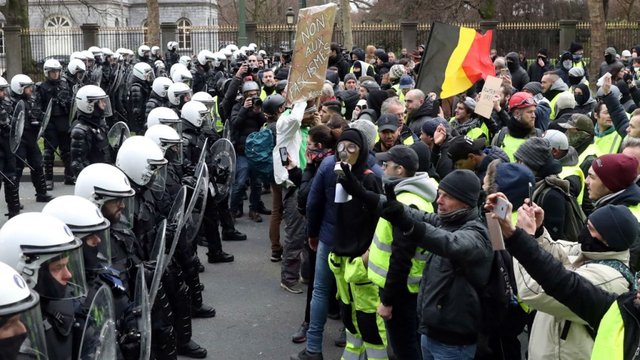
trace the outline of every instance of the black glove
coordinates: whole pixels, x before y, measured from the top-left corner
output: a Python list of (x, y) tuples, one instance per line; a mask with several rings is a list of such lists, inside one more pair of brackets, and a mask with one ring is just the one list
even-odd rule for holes
[(394, 226), (398, 227), (401, 231), (405, 233), (410, 231), (413, 229), (414, 223), (413, 219), (411, 219), (405, 210), (405, 205), (397, 201), (394, 196), (392, 200), (388, 198), (382, 210), (381, 217), (387, 220)]
[(339, 163), (345, 175), (338, 177), (338, 182), (342, 185), (346, 192), (356, 198), (361, 199), (365, 196), (367, 191), (359, 180), (352, 173), (349, 165), (344, 163)]

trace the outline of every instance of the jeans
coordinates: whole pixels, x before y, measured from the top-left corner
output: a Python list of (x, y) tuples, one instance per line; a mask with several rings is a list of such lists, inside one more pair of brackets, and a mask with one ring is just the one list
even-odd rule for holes
[(421, 335), (421, 345), (423, 360), (473, 360), (476, 352), (476, 344), (470, 345), (448, 345), (435, 340), (425, 335)]
[(243, 155), (238, 155), (236, 161), (236, 168), (235, 181), (233, 185), (230, 202), (230, 209), (233, 211), (242, 210), (243, 206), (242, 196), (246, 188), (247, 180), (249, 180), (251, 190), (249, 198), (250, 206), (250, 210), (255, 210), (261, 207), (261, 200), (260, 198), (262, 189), (260, 182), (250, 169), (248, 159)]
[(324, 328), (327, 318), (329, 299), (331, 295), (331, 286), (333, 275), (328, 264), (328, 255), (332, 248), (320, 241), (318, 245), (312, 299), (311, 298), (310, 319), (309, 328), (307, 332), (307, 350), (310, 352), (322, 352), (322, 341)]

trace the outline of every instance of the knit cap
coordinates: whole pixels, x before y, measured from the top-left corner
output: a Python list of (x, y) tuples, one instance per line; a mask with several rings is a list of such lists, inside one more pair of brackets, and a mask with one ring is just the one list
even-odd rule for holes
[(594, 160), (591, 167), (602, 182), (610, 191), (614, 193), (627, 188), (634, 183), (637, 176), (638, 161), (635, 157), (631, 157), (624, 154), (606, 154)]
[(574, 109), (576, 105), (576, 101), (574, 96), (573, 93), (569, 92), (561, 92), (557, 97), (556, 105), (558, 110), (569, 109)]
[(481, 189), (480, 181), (475, 173), (469, 170), (463, 170), (459, 169), (451, 172), (442, 179), (439, 185), (439, 188), (455, 198), (473, 207), (477, 205)]
[(353, 80), (357, 82), (356, 76), (352, 73), (348, 73), (344, 76), (344, 80), (345, 84), (348, 80)]
[(541, 93), (542, 91), (542, 87), (540, 82), (529, 82), (523, 86), (523, 91), (525, 91), (525, 90), (535, 96), (536, 95)]
[(495, 181), (497, 186), (497, 190), (505, 194), (507, 198), (513, 205), (514, 211), (523, 204), (525, 199), (529, 197), (529, 182), (533, 187), (536, 184), (534, 175), (530, 169), (525, 165), (513, 163), (502, 163), (497, 165)]
[(518, 148), (514, 155), (516, 159), (526, 165), (533, 171), (537, 171), (547, 163), (552, 157), (550, 144), (548, 140), (540, 137), (534, 137), (530, 138)]
[(400, 79), (405, 73), (404, 66), (399, 64), (395, 64), (390, 68), (389, 75), (390, 79), (393, 81)]
[(589, 217), (590, 222), (599, 233), (612, 251), (623, 251), (629, 249), (637, 237), (638, 233), (637, 220), (631, 211), (626, 206), (620, 205), (606, 205), (594, 211)]

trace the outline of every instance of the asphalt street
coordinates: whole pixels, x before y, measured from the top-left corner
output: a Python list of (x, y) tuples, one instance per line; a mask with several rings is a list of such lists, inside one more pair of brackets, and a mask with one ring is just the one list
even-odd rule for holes
[[(302, 350), (305, 346), (292, 343), (291, 337), (304, 319), (305, 294), (291, 294), (280, 288), (280, 263), (270, 263), (270, 243), (268, 237), (269, 216), (263, 216), (263, 223), (256, 223), (247, 218), (248, 204), (245, 200), (245, 216), (237, 221), (236, 227), (248, 236), (248, 241), (232, 242), (223, 242), (223, 250), (235, 256), (235, 262), (226, 264), (207, 264), (206, 259), (206, 248), (199, 247), (198, 253), (207, 270), (201, 274), (201, 282), (205, 285), (204, 300), (215, 307), (217, 311), (216, 317), (211, 319), (196, 319), (193, 323), (193, 339), (208, 349), (208, 359), (236, 360), (259, 359), (288, 360), (289, 356)], [(339, 359), (343, 349), (333, 346), (333, 340), (339, 335), (340, 321), (328, 319), (325, 331), (323, 351), (325, 359)], [(40, 211), (45, 204), (35, 203), (35, 192), (31, 183), (22, 181), (20, 191), (24, 212)], [(74, 188), (57, 182), (52, 194), (56, 196), (72, 194)], [(6, 203), (0, 198), (0, 227), (7, 219), (3, 214), (7, 213)], [(263, 200), (270, 209), (271, 195), (262, 195)]]

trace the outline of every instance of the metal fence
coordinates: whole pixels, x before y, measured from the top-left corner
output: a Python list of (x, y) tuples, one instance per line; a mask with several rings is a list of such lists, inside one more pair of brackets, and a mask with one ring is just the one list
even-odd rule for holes
[[(559, 49), (560, 26), (558, 22), (499, 23), (494, 35), (496, 47), (499, 53), (503, 54), (509, 51), (522, 51), (528, 59), (534, 58), (539, 48), (546, 48), (551, 58), (559, 56), (564, 49)], [(82, 49), (83, 35), (80, 28), (59, 28), (57, 29), (24, 29), (21, 34), (23, 62), (27, 72), (38, 75), (38, 65), (42, 64), (46, 58), (55, 57), (64, 62), (68, 60), (68, 55), (72, 52)], [(236, 26), (225, 25), (217, 26), (194, 26), (176, 34), (180, 44), (179, 52), (183, 55), (193, 55), (202, 49), (216, 50), (230, 43), (236, 43), (238, 35)], [(371, 23), (373, 24), (354, 24), (352, 30), (354, 45), (364, 48), (368, 45), (384, 48), (389, 51), (399, 51), (402, 46), (402, 30), (400, 24)], [(146, 40), (146, 27), (119, 27), (117, 28), (100, 28), (98, 32), (98, 46), (108, 47), (114, 51), (119, 48), (135, 49)], [(284, 24), (257, 25), (255, 32), (255, 41), (259, 48), (271, 53), (283, 47), (290, 47), (289, 40), (293, 36), (294, 29)], [(606, 36), (608, 46), (614, 46), (619, 52), (623, 49), (627, 49), (640, 43), (640, 22), (608, 22)], [(590, 24), (586, 22), (579, 22), (576, 27), (576, 41), (582, 43), (588, 55), (590, 48)], [(432, 24), (417, 24), (417, 43), (426, 45)], [(342, 30), (337, 25), (334, 29), (333, 40), (343, 44)], [(462, 23), (456, 25), (479, 29), (480, 23)], [(0, 54), (0, 70), (5, 69), (4, 56)]]

